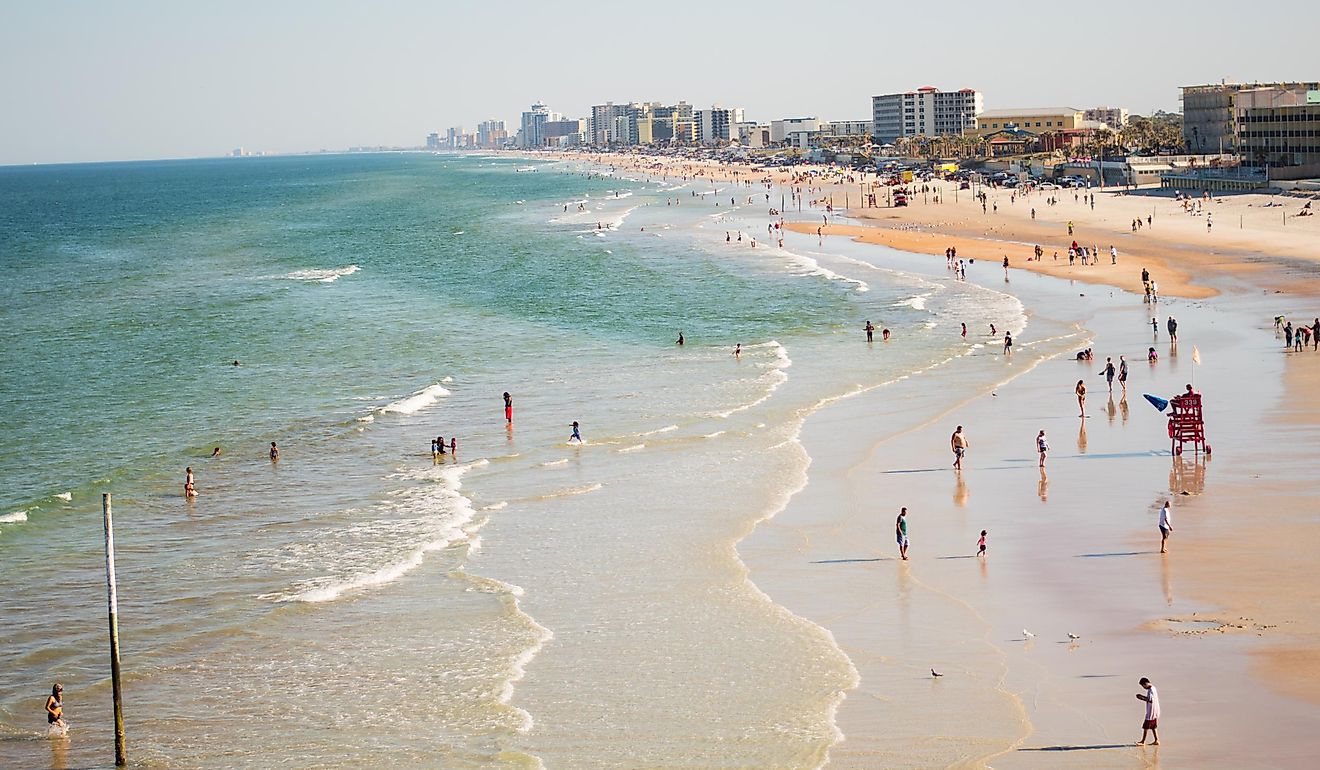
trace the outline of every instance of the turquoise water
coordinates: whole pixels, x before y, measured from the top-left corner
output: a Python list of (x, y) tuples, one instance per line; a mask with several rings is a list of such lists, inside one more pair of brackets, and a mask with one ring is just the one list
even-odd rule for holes
[[(769, 219), (750, 188), (697, 197), (686, 180), (588, 174), (566, 163), (417, 154), (221, 160), (0, 169), (0, 336), (7, 361), (0, 393), (0, 764), (100, 766), (108, 752), (100, 493), (115, 494), (129, 726), (136, 761), (159, 767), (328, 767), (406, 762), (429, 767), (817, 766), (834, 739), (830, 707), (852, 681), (852, 665), (823, 631), (779, 609), (747, 582), (733, 545), (804, 483), (809, 460), (795, 440), (803, 420), (823, 402), (874, 387), (892, 388), (897, 409), (932, 408), (993, 376), (961, 365), (987, 351), (949, 331), (970, 315), (1019, 331), (1026, 322), (1017, 300), (979, 287), (904, 274), (817, 250), (815, 239), (791, 237), (784, 249), (725, 242), (725, 231), (763, 236)], [(41, 692), (63, 680), (72, 737), (51, 743), (42, 738)], [(865, 346), (859, 330), (866, 319), (896, 332), (893, 343)], [(429, 438), (458, 436), (459, 455), (432, 462)], [(200, 496), (190, 503), (180, 494), (186, 465), (194, 469)], [(500, 393), (513, 392), (516, 419), (505, 426)], [(581, 421), (585, 444), (567, 445), (570, 421)], [(271, 440), (283, 451), (278, 464), (265, 458)]]

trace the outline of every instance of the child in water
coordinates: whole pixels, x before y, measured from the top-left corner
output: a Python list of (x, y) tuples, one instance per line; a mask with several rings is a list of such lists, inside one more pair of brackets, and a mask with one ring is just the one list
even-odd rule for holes
[(579, 424), (576, 420), (571, 423), (572, 433), (569, 440), (570, 442), (575, 441), (578, 443), (582, 443), (582, 438), (579, 429)]
[(987, 530), (982, 530), (978, 542), (978, 547), (977, 556), (985, 556), (987, 547), (987, 537), (988, 533)]

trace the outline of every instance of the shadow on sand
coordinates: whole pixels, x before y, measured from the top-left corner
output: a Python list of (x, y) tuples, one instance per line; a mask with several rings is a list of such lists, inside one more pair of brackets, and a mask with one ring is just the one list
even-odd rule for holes
[(1030, 752), (1063, 752), (1097, 750), (1110, 750), (1117, 749), (1132, 748), (1133, 744), (1098, 744), (1096, 745), (1063, 745), (1039, 747), (1030, 747), (1020, 748), (1019, 751)]
[(892, 558), (880, 557), (862, 558), (838, 559), (810, 561), (811, 564), (832, 564), (855, 563), (880, 562), (880, 561), (893, 560)]

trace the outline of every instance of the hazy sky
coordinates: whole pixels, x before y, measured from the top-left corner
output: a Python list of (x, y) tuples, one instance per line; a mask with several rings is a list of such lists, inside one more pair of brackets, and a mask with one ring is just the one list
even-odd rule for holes
[(436, 0), (432, 2), (84, 2), (0, 0), (0, 164), (218, 155), (240, 145), (251, 150), (296, 151), (369, 144), (417, 145), (429, 131), (501, 117), (515, 130), (519, 112), (536, 99), (572, 117), (584, 116), (592, 103), (659, 100), (746, 107), (748, 120), (810, 115), (828, 119), (869, 119), (871, 95), (929, 85), (983, 90), (986, 108), (1122, 105), (1137, 113), (1178, 108), (1178, 85), (1228, 80), (1320, 79), (1311, 2), (1279, 0), (1255, 6), (1217, 0), (1182, 3), (1116, 0), (1095, 4), (935, 2), (720, 0), (701, 2)]

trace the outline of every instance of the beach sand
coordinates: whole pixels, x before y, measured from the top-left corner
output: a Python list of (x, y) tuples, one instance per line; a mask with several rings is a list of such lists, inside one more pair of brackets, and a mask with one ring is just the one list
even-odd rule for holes
[[(908, 413), (886, 401), (884, 388), (831, 404), (808, 418), (800, 439), (813, 460), (807, 485), (738, 548), (756, 585), (790, 610), (829, 631), (857, 668), (860, 681), (835, 714), (842, 737), (831, 752), (830, 767), (1310, 767), (1312, 731), (1320, 718), (1320, 622), (1313, 616), (1320, 568), (1310, 554), (1317, 527), (1307, 473), (1320, 459), (1317, 409), (1308, 400), (1320, 375), (1320, 353), (1285, 353), (1270, 320), (1280, 312), (1309, 322), (1319, 293), (1316, 219), (1293, 217), (1302, 202), (1259, 195), (1222, 196), (1205, 205), (1215, 214), (1213, 231), (1167, 196), (1097, 192), (1095, 211), (1064, 189), (1050, 208), (1041, 193), (1011, 201), (1009, 190), (990, 191), (990, 212), (944, 183), (945, 202), (829, 213), (819, 204), (786, 210), (791, 248), (833, 251), (911, 272), (943, 274), (945, 247), (973, 260), (968, 279), (1020, 296), (1033, 315), (1011, 362), (990, 341), (974, 362), (1003, 369), (1003, 383), (938, 415)], [(1191, 379), (1205, 396), (1213, 459), (1171, 456), (1163, 419), (1140, 394), (1172, 395)], [(1029, 346), (1044, 328), (1078, 329), (1076, 348), (1094, 347), (1098, 359), (1081, 364), (1064, 355), (1034, 362)], [(1143, 705), (1133, 697), (1143, 675), (1159, 686), (1164, 707), (1160, 748), (1137, 747)], [(1110, 399), (1096, 371), (1121, 352), (1133, 370), (1127, 398)], [(759, 180), (767, 173), (667, 160), (664, 173)], [(1098, 246), (1103, 258), (1097, 267), (1066, 266), (1069, 220), (1080, 244)], [(967, 424), (972, 444), (964, 472), (952, 472), (948, 438), (955, 424)], [(899, 506), (910, 507), (911, 561), (899, 562), (892, 529)], [(1175, 530), (1168, 555), (1159, 554), (1158, 508), (1171, 499)], [(1153, 307), (1142, 302), (1141, 267), (1151, 270), (1164, 300)], [(1053, 448), (1044, 474), (1038, 469), (1032, 440), (1044, 428)], [(801, 197), (840, 204), (845, 186), (824, 184)], [(1086, 420), (1079, 420), (1072, 387), (1081, 378), (1091, 389)], [(1170, 347), (1162, 324), (1169, 313), (1180, 318), (1180, 347)], [(989, 529), (989, 555), (974, 556), (979, 530)], [(605, 159), (643, 174), (635, 157)], [(1132, 218), (1150, 215), (1153, 225), (1131, 233)], [(1046, 250), (1043, 262), (1025, 262), (1037, 242)], [(1152, 342), (1162, 357), (1153, 368), (1144, 359)], [(1151, 339), (1150, 315), (1161, 322), (1157, 341)], [(1012, 266), (1007, 284), (1000, 262), (1006, 254)], [(1119, 249), (1118, 266), (1109, 264), (1109, 245)], [(989, 319), (967, 319), (974, 334)], [(1190, 361), (1195, 345), (1204, 365)]]

